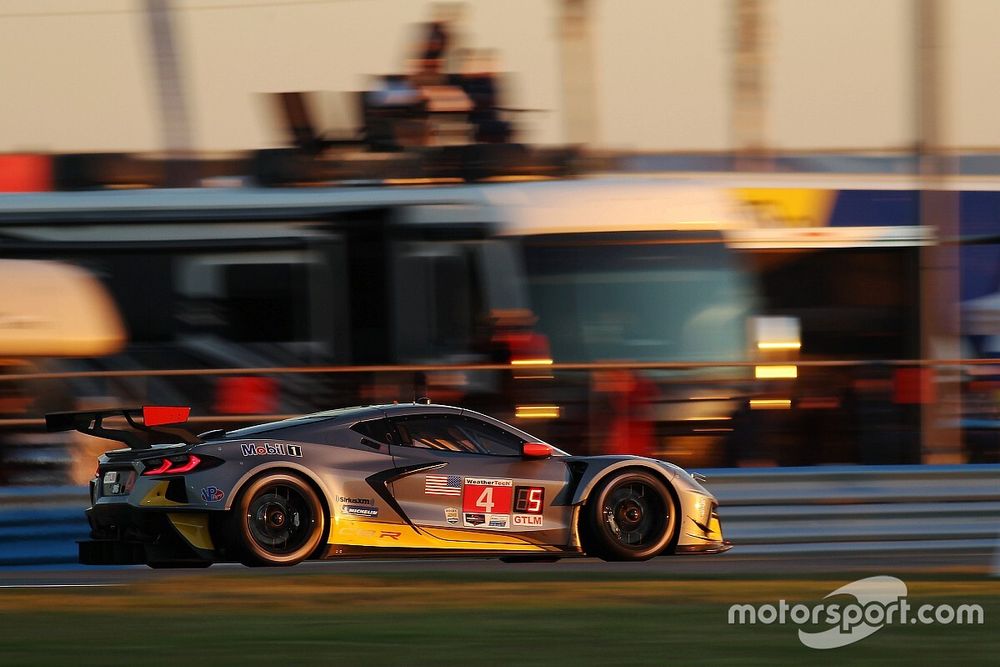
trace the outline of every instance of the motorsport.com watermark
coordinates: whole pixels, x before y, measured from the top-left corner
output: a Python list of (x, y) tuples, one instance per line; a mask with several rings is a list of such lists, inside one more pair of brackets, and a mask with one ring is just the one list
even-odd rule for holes
[(798, 629), (798, 637), (805, 646), (816, 649), (831, 649), (848, 645), (870, 636), (886, 625), (984, 624), (984, 610), (980, 604), (963, 604), (956, 606), (945, 604), (931, 604), (913, 605), (908, 601), (906, 584), (898, 578), (887, 576), (876, 576), (849, 583), (826, 595), (824, 599), (834, 596), (851, 596), (855, 601), (843, 603), (821, 603), (811, 606), (800, 603), (791, 604), (782, 598), (777, 604), (734, 604), (728, 610), (729, 625), (788, 624), (832, 627), (814, 632)]

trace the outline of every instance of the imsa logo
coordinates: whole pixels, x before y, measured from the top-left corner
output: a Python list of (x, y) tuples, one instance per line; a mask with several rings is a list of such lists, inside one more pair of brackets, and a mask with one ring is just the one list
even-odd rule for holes
[(302, 458), (302, 452), (300, 446), (281, 443), (262, 443), (258, 444), (250, 443), (245, 444), (241, 444), (241, 452), (244, 457), (253, 456), (284, 456)]

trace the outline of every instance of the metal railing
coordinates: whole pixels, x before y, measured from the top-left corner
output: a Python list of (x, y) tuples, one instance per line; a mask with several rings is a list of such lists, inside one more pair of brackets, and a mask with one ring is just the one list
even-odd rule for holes
[(826, 360), (764, 361), (750, 361), (628, 362), (599, 362), (512, 364), (507, 363), (475, 364), (412, 364), (390, 365), (324, 365), (264, 367), (87, 371), (70, 371), (0, 374), (0, 381), (22, 381), (85, 378), (112, 378), (253, 375), (337, 374), (388, 373), (416, 373), (462, 371), (509, 371), (526, 368), (543, 368), (552, 372), (569, 371), (632, 370), (686, 370), (720, 368), (752, 368), (760, 366), (780, 367), (792, 364), (803, 368), (888, 367), (926, 367), (957, 368), (967, 366), (1000, 366), (1000, 358), (958, 358), (952, 359)]
[(709, 489), (720, 499), (725, 532), (745, 553), (794, 552), (890, 552), (906, 550), (947, 551), (992, 549), (1000, 535), (1000, 465), (962, 465), (954, 466), (844, 466), (797, 469), (722, 470), (706, 471)]

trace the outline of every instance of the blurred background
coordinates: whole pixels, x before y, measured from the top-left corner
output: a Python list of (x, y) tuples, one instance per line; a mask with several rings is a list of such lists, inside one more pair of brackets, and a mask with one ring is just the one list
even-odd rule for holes
[(396, 0), (8, 0), (0, 6), (0, 91), (0, 480), (5, 484), (80, 484), (90, 477), (100, 445), (43, 431), (45, 411), (146, 404), (190, 404), (200, 429), (225, 428), (343, 405), (429, 398), (489, 412), (576, 454), (638, 453), (697, 467), (988, 463), (1000, 460), (1000, 75), (996, 69), (1000, 6), (983, 2), (823, 0), (586, 0), (423, 2)]

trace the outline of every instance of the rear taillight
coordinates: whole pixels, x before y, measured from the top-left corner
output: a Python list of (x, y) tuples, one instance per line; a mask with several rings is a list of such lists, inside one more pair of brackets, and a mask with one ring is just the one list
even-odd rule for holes
[(197, 469), (207, 467), (207, 461), (193, 454), (185, 454), (159, 459), (152, 459), (144, 462), (144, 469), (142, 474), (146, 476), (169, 475), (189, 473)]

